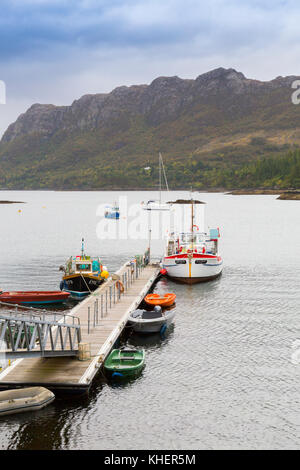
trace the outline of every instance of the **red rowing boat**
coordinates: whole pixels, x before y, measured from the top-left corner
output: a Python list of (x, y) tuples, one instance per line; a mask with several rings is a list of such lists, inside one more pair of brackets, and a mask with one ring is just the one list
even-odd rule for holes
[(37, 304), (41, 305), (48, 304), (60, 303), (67, 299), (71, 294), (67, 292), (55, 291), (23, 291), (1, 292), (0, 290), (0, 302), (24, 305), (31, 304)]

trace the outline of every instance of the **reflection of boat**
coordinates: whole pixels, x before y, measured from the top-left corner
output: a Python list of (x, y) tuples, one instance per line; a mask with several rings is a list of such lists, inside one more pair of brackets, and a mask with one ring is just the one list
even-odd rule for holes
[(71, 295), (67, 292), (53, 291), (12, 291), (10, 292), (0, 292), (0, 301), (2, 302), (22, 305), (35, 304), (41, 305), (50, 304), (61, 303), (67, 299)]
[(60, 284), (60, 289), (70, 293), (72, 298), (80, 299), (86, 296), (91, 292), (97, 289), (109, 275), (106, 268), (102, 265), (99, 257), (92, 257), (84, 255), (84, 241), (82, 238), (82, 254), (79, 256), (69, 258), (65, 267), (61, 266), (60, 268), (64, 273), (62, 280)]
[(31, 411), (38, 410), (43, 408), (49, 404), (55, 399), (55, 395), (49, 390), (43, 387), (26, 387), (28, 388), (14, 389), (0, 392), (0, 416), (12, 414), (21, 413), (27, 411)]
[(141, 371), (144, 365), (145, 357), (145, 350), (129, 349), (113, 349), (109, 355), (104, 364), (105, 371), (112, 377), (115, 378), (120, 377), (129, 378), (136, 377)]
[(105, 218), (112, 219), (119, 219), (120, 215), (120, 211), (119, 208), (116, 203), (114, 204), (116, 205), (112, 206), (109, 205), (105, 207), (105, 213), (104, 211)]
[(192, 200), (187, 201), (181, 200), (171, 204), (191, 204), (191, 231), (182, 233), (171, 232), (168, 238), (165, 253), (162, 264), (163, 272), (175, 280), (189, 284), (211, 280), (221, 275), (223, 262), (221, 257), (218, 253), (218, 241), (220, 236), (219, 229), (210, 229), (208, 233), (199, 231), (199, 227), (194, 224), (194, 204), (198, 204), (201, 202)]
[(166, 211), (170, 211), (170, 206), (166, 203), (162, 203), (161, 197), (162, 185), (162, 176), (164, 177), (166, 188), (169, 192), (169, 189), (165, 170), (161, 153), (159, 153), (159, 200), (150, 200), (146, 203), (142, 202), (142, 208), (145, 210), (153, 210)]
[(135, 332), (144, 333), (156, 333), (162, 331), (162, 328), (168, 327), (172, 322), (174, 318), (175, 314), (175, 309), (163, 312), (160, 306), (155, 306), (153, 311), (150, 311), (139, 309), (132, 312), (129, 318), (129, 325), (132, 326)]
[(155, 306), (168, 307), (174, 304), (176, 298), (176, 294), (172, 293), (166, 293), (162, 296), (158, 294), (154, 293), (145, 296), (144, 300), (148, 305)]

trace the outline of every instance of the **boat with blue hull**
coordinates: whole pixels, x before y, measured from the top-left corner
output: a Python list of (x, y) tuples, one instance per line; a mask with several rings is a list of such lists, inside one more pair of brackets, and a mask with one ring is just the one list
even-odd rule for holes
[(109, 205), (105, 207), (105, 211), (104, 214), (105, 218), (110, 219), (119, 219), (120, 217), (120, 210), (116, 203), (113, 206)]

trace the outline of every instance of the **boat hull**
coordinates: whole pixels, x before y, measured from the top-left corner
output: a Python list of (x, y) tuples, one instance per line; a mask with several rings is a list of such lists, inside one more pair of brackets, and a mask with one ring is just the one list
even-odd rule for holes
[(63, 277), (60, 287), (62, 291), (70, 293), (72, 298), (81, 299), (85, 297), (98, 288), (104, 281), (104, 279), (99, 277), (85, 274), (79, 275), (81, 274), (75, 274), (69, 275)]
[(168, 293), (163, 296), (161, 296), (158, 294), (148, 294), (144, 299), (145, 303), (150, 306), (156, 306), (167, 307), (172, 306), (175, 302), (176, 298), (175, 294)]
[(113, 212), (111, 213), (105, 214), (105, 218), (110, 219), (117, 219), (117, 221), (120, 217), (120, 213), (118, 212)]
[(190, 284), (203, 283), (211, 281), (218, 278), (220, 275), (221, 277), (222, 272), (219, 272), (221, 273), (212, 276), (202, 277), (190, 277), (192, 278), (186, 277), (178, 277), (167, 275), (171, 280), (176, 282), (186, 284)]
[[(138, 376), (141, 372), (144, 366), (145, 359), (145, 355), (144, 351), (133, 351), (131, 352), (127, 350), (124, 357), (124, 352), (117, 350), (113, 350), (108, 357), (104, 363), (104, 367), (106, 374), (109, 378), (119, 379), (126, 378), (134, 378)], [(121, 359), (119, 358), (121, 353)]]
[(49, 404), (55, 399), (55, 395), (49, 390), (43, 387), (30, 387), (28, 388), (16, 389), (0, 392), (0, 416), (3, 416), (11, 414), (23, 413), (23, 412), (39, 410), (43, 408)]
[(151, 319), (147, 319), (135, 318), (130, 315), (128, 323), (130, 327), (131, 326), (136, 333), (147, 334), (155, 333), (159, 333), (164, 326), (169, 327), (172, 323), (174, 319), (175, 315), (175, 310), (171, 311), (167, 311), (160, 317)]
[(69, 298), (70, 294), (66, 292), (52, 291), (19, 291), (15, 292), (3, 292), (0, 296), (0, 301), (2, 302), (21, 305), (45, 305), (61, 303)]
[(177, 255), (179, 256), (165, 257), (163, 263), (163, 268), (166, 270), (167, 276), (179, 282), (191, 284), (210, 281), (217, 278), (222, 273), (223, 264), (222, 257), (210, 255), (193, 255), (193, 257), (189, 257), (186, 255)]

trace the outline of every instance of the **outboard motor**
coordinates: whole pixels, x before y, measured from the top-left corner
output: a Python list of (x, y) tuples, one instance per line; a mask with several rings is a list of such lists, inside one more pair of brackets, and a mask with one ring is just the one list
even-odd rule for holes
[(156, 313), (161, 313), (162, 311), (162, 310), (161, 306), (156, 306), (155, 305), (154, 310)]

